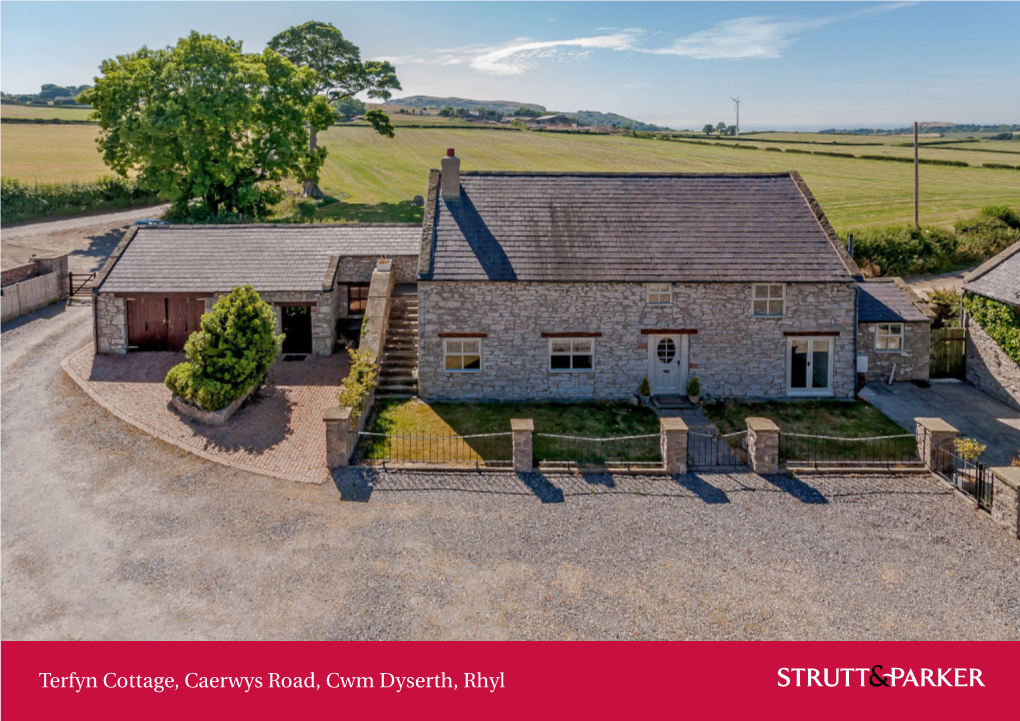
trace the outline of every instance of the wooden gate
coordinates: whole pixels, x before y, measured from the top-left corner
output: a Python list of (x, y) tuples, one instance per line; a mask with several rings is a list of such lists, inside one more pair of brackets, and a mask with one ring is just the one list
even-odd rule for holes
[(202, 296), (186, 295), (176, 295), (172, 296), (149, 294), (137, 294), (126, 299), (129, 350), (150, 351), (180, 351), (191, 334), (199, 329), (201, 318), (204, 312), (204, 301)]
[(965, 356), (965, 346), (966, 330), (962, 328), (939, 328), (932, 330), (930, 374), (930, 378), (964, 378), (966, 373)]

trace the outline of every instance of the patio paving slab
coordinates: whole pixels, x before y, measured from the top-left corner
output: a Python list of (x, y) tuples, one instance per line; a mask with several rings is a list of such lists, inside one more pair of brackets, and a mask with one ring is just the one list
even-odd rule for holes
[(185, 359), (182, 353), (143, 352), (120, 355), (96, 355), (88, 344), (63, 361), (63, 368), (96, 402), (118, 417), (145, 432), (203, 458), (231, 467), (283, 480), (311, 483), (332, 481), (325, 463), (325, 434), (322, 420), (323, 412), (333, 405), (341, 382), (349, 370), (349, 359), (343, 355), (324, 357), (310, 356), (301, 361), (277, 361), (264, 384), (235, 414), (224, 427), (205, 426), (181, 417), (169, 405), (171, 394), (164, 383), (167, 370)]

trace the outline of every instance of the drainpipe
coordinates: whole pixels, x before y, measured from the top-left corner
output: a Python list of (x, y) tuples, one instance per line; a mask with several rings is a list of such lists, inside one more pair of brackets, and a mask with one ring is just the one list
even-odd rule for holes
[[(859, 327), (858, 300), (860, 281), (855, 281), (854, 288), (854, 315), (853, 338), (853, 375), (854, 397), (857, 398), (858, 382), (858, 373), (857, 368), (859, 348)], [(854, 236), (851, 232), (848, 236), (848, 254), (852, 261), (854, 254)]]

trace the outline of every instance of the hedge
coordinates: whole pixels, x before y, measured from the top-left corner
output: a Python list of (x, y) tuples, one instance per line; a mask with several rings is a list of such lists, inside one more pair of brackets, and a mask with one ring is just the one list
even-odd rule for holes
[(99, 125), (98, 121), (79, 119), (45, 118), (9, 117), (0, 117), (0, 123), (21, 124), (42, 124), (73, 125)]
[(988, 168), (999, 169), (1009, 169), (1013, 170), (1020, 169), (1020, 166), (1015, 166), (1007, 164), (997, 163), (983, 163), (982, 167)]
[(971, 318), (992, 338), (1008, 357), (1016, 363), (1020, 365), (1020, 313), (1013, 307), (1007, 304), (981, 296), (966, 293), (964, 300), (964, 307)]
[(71, 215), (100, 210), (105, 210), (156, 203), (159, 199), (157, 193), (140, 188), (135, 181), (126, 180), (112, 176), (103, 176), (91, 182), (39, 183), (28, 183), (9, 177), (0, 177), (0, 223), (11, 223), (59, 215)]
[[(981, 262), (1020, 240), (1020, 216), (1015, 209), (1005, 206), (988, 206), (974, 217), (958, 221), (952, 230), (926, 226), (919, 227), (904, 226), (874, 227), (848, 231), (854, 233), (854, 257), (858, 264), (867, 274), (875, 276), (945, 272)], [(843, 233), (844, 241), (849, 233)]]

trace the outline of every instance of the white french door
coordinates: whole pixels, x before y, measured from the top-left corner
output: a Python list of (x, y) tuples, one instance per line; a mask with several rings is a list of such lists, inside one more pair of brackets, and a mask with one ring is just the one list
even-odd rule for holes
[(652, 394), (657, 395), (678, 395), (684, 392), (687, 380), (688, 358), (688, 337), (684, 335), (650, 335), (648, 343), (648, 376)]
[(793, 337), (788, 339), (787, 385), (789, 395), (809, 395), (823, 396), (832, 394), (833, 355), (833, 337)]

